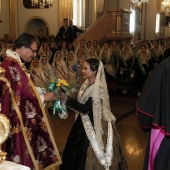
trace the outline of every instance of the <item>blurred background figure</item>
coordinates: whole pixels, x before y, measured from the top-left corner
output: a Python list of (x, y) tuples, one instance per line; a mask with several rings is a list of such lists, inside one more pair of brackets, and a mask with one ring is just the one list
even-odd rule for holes
[(56, 80), (59, 79), (65, 79), (67, 81), (69, 80), (68, 71), (68, 67), (67, 69), (66, 63), (63, 58), (62, 53), (59, 51), (57, 51), (54, 56), (54, 59), (52, 63), (52, 67), (54, 75), (54, 77)]
[(76, 40), (74, 39), (77, 39), (77, 33), (83, 33), (84, 31), (76, 26), (77, 25), (73, 25), (73, 20), (71, 19), (69, 19), (69, 25), (71, 29), (71, 37), (70, 41), (72, 42)]

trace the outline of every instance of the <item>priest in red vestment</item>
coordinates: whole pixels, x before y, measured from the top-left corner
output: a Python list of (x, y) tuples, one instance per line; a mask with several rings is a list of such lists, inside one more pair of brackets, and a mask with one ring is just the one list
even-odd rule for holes
[(7, 160), (8, 160), (30, 167), (31, 169), (40, 170), (42, 169), (47, 170), (54, 169), (57, 165), (61, 164), (61, 161), (56, 144), (54, 140), (52, 132), (47, 118), (47, 114), (44, 108), (44, 102), (49, 101), (55, 100), (56, 98), (55, 94), (51, 92), (44, 93), (42, 89), (34, 86), (33, 82), (30, 77), (30, 75), (25, 66), (25, 63), (30, 62), (36, 56), (37, 52), (37, 48), (36, 39), (31, 35), (26, 33), (22, 33), (18, 38), (15, 43), (15, 51), (8, 50), (5, 57), (0, 69), (0, 102), (2, 106), (1, 112), (6, 115), (9, 119), (11, 124), (11, 132), (10, 136), (4, 144), (3, 148), (7, 153)]

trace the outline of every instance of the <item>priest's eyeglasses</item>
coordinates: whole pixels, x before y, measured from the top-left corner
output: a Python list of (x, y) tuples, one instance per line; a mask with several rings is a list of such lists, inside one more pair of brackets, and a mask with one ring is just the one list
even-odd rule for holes
[(37, 53), (37, 50), (34, 50), (30, 47), (26, 47), (29, 48), (33, 53)]

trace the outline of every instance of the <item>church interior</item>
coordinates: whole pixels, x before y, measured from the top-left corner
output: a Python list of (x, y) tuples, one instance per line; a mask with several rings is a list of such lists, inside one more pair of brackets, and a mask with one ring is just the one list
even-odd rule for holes
[[(37, 36), (40, 29), (44, 30), (44, 36), (48, 37), (52, 36), (55, 37), (63, 23), (64, 18), (72, 19), (74, 25), (83, 30), (83, 33), (78, 33), (77, 37), (73, 43), (74, 48), (76, 48), (81, 40), (90, 41), (97, 40), (101, 46), (106, 41), (110, 42), (115, 41), (120, 44), (127, 40), (131, 45), (135, 45), (139, 42), (146, 40), (146, 41), (163, 40), (168, 44), (166, 41), (169, 37), (170, 31), (170, 1), (164, 0), (92, 0), (45, 0), (47, 1), (39, 0), (0, 0), (0, 40), (3, 40), (5, 34), (8, 34), (11, 40), (14, 41), (21, 33), (25, 32)], [(109, 93), (111, 110), (116, 118), (116, 127), (119, 133), (129, 170), (142, 170), (145, 153), (145, 149), (147, 142), (148, 134), (142, 130), (136, 117), (136, 103), (138, 99), (138, 96), (132, 92), (127, 94), (117, 93), (114, 90)], [(65, 119), (60, 119), (58, 115), (54, 117), (50, 111), (48, 117), (59, 152), (61, 156), (63, 152), (68, 136), (74, 122), (75, 114), (73, 111), (69, 110), (69, 116)]]

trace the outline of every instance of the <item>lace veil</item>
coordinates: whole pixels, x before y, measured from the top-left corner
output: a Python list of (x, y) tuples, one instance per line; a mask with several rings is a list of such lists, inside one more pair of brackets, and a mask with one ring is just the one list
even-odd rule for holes
[(99, 67), (97, 72), (96, 79), (94, 85), (93, 93), (92, 94), (93, 104), (93, 108), (94, 126), (95, 130), (98, 141), (102, 148), (104, 148), (102, 140), (102, 136), (103, 130), (102, 131), (101, 121), (102, 119), (106, 121), (114, 121), (115, 123), (116, 119), (115, 117), (112, 113), (110, 107), (110, 103), (109, 98), (106, 81), (104, 70), (104, 68), (102, 62), (100, 61)]
[[(101, 122), (102, 119), (106, 121), (111, 121), (115, 122), (116, 120), (115, 116), (112, 113), (110, 107), (110, 103), (109, 98), (106, 81), (104, 70), (104, 68), (102, 62), (100, 61), (99, 67), (97, 72), (95, 82), (91, 91), (90, 90), (90, 94), (88, 94), (83, 97), (79, 98), (79, 100), (77, 100), (81, 103), (85, 103), (83, 101), (87, 100), (87, 96), (90, 97), (92, 97), (93, 105), (93, 110), (94, 124), (94, 128), (96, 135), (97, 140), (100, 147), (100, 148), (104, 149), (104, 147), (102, 137), (103, 131), (102, 127)], [(86, 80), (83, 84), (82, 86), (86, 86), (88, 84), (88, 80)]]

